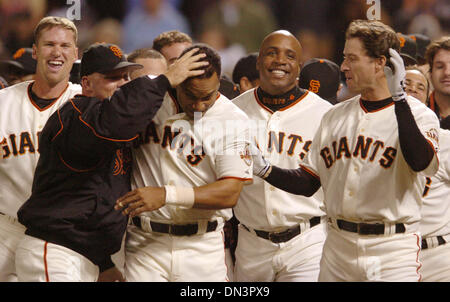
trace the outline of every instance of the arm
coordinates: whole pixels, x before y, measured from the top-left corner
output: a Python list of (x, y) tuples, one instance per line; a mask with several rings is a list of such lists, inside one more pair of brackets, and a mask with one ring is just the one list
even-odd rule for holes
[(402, 83), (406, 73), (402, 58), (395, 50), (391, 49), (389, 51), (391, 56), (390, 60), (394, 67), (395, 73), (389, 67), (385, 67), (385, 74), (389, 90), (395, 103), (395, 110), (398, 126), (400, 147), (406, 162), (410, 166), (413, 171), (418, 172), (425, 170), (429, 165), (433, 159), (434, 155), (434, 149), (423, 135), (418, 127), (410, 108), (406, 100), (406, 94), (403, 89)]
[[(178, 194), (178, 200), (168, 196), (165, 187), (145, 187), (136, 189), (119, 198), (116, 203), (115, 210), (123, 210), (124, 215), (136, 216), (144, 212), (156, 210), (167, 204), (183, 206), (187, 208), (208, 209), (214, 210), (234, 207), (244, 184), (242, 180), (230, 178), (221, 180), (202, 186), (193, 188), (180, 188), (180, 194)], [(186, 204), (185, 200), (190, 193), (193, 197), (193, 204), (191, 201), (190, 206)], [(188, 192), (192, 189), (192, 193)]]

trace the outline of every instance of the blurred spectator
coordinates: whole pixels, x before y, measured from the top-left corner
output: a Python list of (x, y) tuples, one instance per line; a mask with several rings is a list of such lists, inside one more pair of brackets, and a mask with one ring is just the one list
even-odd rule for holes
[(334, 48), (334, 44), (333, 37), (325, 33), (320, 34), (320, 33), (314, 30), (310, 29), (305, 29), (297, 32), (296, 37), (300, 42), (302, 46), (302, 61), (303, 63), (311, 59), (316, 57), (327, 58), (332, 58), (334, 54), (333, 52)]
[[(275, 18), (265, 3), (260, 1), (252, 0), (221, 0), (209, 7), (204, 12), (202, 16), (200, 31), (205, 30), (218, 29), (224, 32), (227, 41), (229, 41), (229, 45), (240, 44), (245, 48), (245, 52), (251, 52), (258, 51), (261, 42), (267, 34), (275, 30), (277, 26)], [(196, 36), (200, 37), (203, 32), (197, 32)]]
[(31, 47), (33, 42), (33, 30), (41, 18), (45, 16), (46, 8), (46, 0), (5, 0), (0, 2), (0, 38), (4, 43), (4, 47), (6, 48), (10, 56), (16, 50), (23, 47)]
[(159, 52), (151, 48), (142, 48), (134, 51), (127, 56), (127, 61), (139, 64), (144, 68), (133, 71), (130, 76), (132, 80), (138, 77), (146, 75), (150, 75), (157, 76), (165, 72), (168, 67), (167, 62), (164, 56)]
[(313, 92), (317, 94), (322, 98), (334, 105), (337, 103), (337, 94), (342, 86), (340, 76), (340, 69), (338, 65), (330, 60), (318, 58), (314, 58), (305, 62), (300, 72), (299, 79), (299, 87)]
[(223, 74), (220, 78), (220, 83), (219, 92), (228, 98), (228, 99), (232, 100), (240, 94), (239, 91), (239, 87), (233, 83), (233, 81)]
[(400, 41), (400, 51), (399, 53), (403, 60), (405, 67), (415, 65), (417, 64), (417, 46), (415, 40), (408, 36), (400, 33), (396, 33)]
[(230, 44), (225, 34), (221, 29), (217, 28), (212, 28), (204, 30), (199, 38), (199, 42), (207, 44), (216, 50), (219, 54), (221, 58), (222, 68), (222, 75), (229, 77), (231, 77), (233, 69), (235, 65), (240, 58), (246, 54), (245, 48), (240, 44)]
[(424, 104), (428, 105), (428, 99), (430, 91), (430, 87), (429, 82), (426, 76), (421, 69), (416, 66), (410, 66), (406, 68), (406, 73), (404, 83), (405, 91), (407, 94), (412, 96), (419, 100)]
[(168, 65), (172, 64), (179, 56), (182, 52), (185, 49), (192, 45), (192, 38), (188, 34), (181, 32), (177, 30), (172, 30), (170, 31), (162, 32), (153, 40), (152, 47), (155, 50), (159, 52), (166, 58)]
[(112, 18), (106, 18), (101, 20), (97, 23), (94, 26), (90, 31), (90, 36), (86, 42), (81, 46), (80, 44), (80, 48), (85, 49), (90, 45), (97, 42), (106, 43), (117, 45), (122, 45), (122, 27), (121, 23), (117, 20)]
[(256, 65), (258, 54), (259, 53), (255, 52), (247, 55), (239, 59), (234, 68), (232, 74), (232, 79), (235, 84), (239, 86), (239, 91), (241, 94), (248, 90), (259, 86), (260, 81), (259, 80), (259, 72), (256, 67)]
[(0, 61), (0, 73), (6, 80), (9, 85), (13, 85), (21, 82), (33, 79), (36, 71), (36, 60), (32, 56), (33, 48), (19, 48), (14, 54), (10, 60), (6, 60)]
[(149, 47), (157, 36), (162, 32), (173, 30), (178, 30), (189, 34), (190, 30), (187, 22), (183, 15), (176, 10), (169, 2), (162, 0), (142, 0), (141, 5), (131, 10), (126, 16), (123, 23), (123, 48), (125, 52), (130, 52), (139, 48)]

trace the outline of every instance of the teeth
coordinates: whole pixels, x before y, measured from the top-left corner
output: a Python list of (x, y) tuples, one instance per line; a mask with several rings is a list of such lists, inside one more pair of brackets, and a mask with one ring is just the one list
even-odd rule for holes
[(60, 61), (49, 61), (49, 64), (60, 66), (62, 66), (63, 63)]
[(286, 72), (281, 70), (273, 70), (272, 72), (273, 74), (282, 76), (286, 74)]

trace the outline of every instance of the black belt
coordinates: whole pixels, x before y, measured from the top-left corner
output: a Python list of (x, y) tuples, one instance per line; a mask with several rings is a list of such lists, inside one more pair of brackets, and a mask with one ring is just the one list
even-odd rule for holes
[[(444, 236), (436, 236), (438, 242), (438, 246), (442, 245), (446, 243), (446, 240), (442, 237)], [(427, 249), (428, 249), (428, 245), (426, 239), (424, 239), (426, 238), (422, 239), (422, 250)]]
[[(153, 232), (164, 233), (173, 235), (178, 236), (189, 236), (194, 235), (198, 233), (199, 228), (197, 223), (193, 224), (187, 224), (183, 225), (171, 224), (160, 223), (152, 221), (150, 221), (150, 225)], [(206, 232), (210, 232), (215, 231), (218, 225), (217, 219), (214, 221), (208, 221)], [(134, 225), (142, 229), (141, 217), (135, 215), (132, 219)]]
[[(290, 240), (301, 233), (300, 225), (297, 225), (293, 227), (281, 232), (270, 232), (259, 230), (254, 230), (255, 234), (259, 237), (269, 240), (274, 243), (279, 243), (286, 242)], [(311, 228), (320, 223), (321, 219), (321, 217), (314, 217), (310, 219), (310, 226)], [(246, 226), (242, 224), (242, 226), (250, 232), (250, 229)]]
[[(361, 235), (381, 235), (385, 233), (385, 225), (378, 223), (373, 224), (363, 223), (356, 223), (350, 222), (343, 220), (338, 219), (337, 222), (338, 228), (347, 231), (357, 233)], [(396, 223), (395, 226), (395, 233), (405, 233), (406, 229), (404, 223)]]

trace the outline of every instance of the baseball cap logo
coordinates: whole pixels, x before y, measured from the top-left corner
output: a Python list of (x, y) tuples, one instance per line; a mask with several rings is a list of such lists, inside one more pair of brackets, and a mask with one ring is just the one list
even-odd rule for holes
[(320, 85), (320, 81), (315, 80), (311, 80), (310, 82), (310, 86), (308, 90), (314, 92), (314, 93), (318, 93), (319, 91)]
[(21, 57), (22, 57), (25, 52), (25, 48), (21, 48), (19, 49), (14, 53), (13, 58), (15, 60), (16, 60)]
[(118, 58), (122, 58), (122, 54), (123, 55), (121, 50), (118, 47), (114, 46), (110, 46), (110, 50), (114, 53), (114, 55), (118, 57)]
[(400, 48), (403, 48), (405, 44), (406, 41), (404, 37), (399, 37), (400, 43)]

